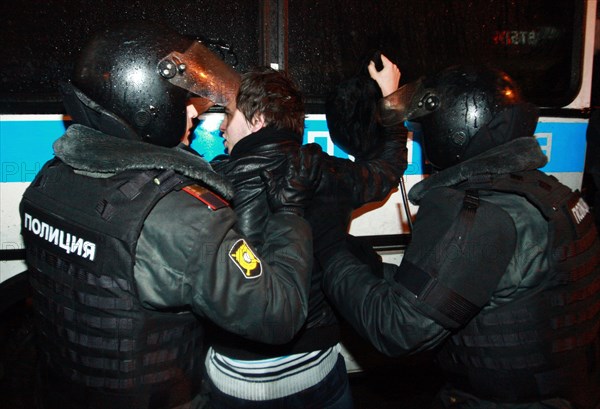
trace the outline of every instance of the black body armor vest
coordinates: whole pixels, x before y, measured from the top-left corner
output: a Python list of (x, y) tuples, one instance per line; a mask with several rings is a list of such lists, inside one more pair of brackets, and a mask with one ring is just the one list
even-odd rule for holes
[(591, 408), (600, 402), (600, 244), (589, 208), (581, 198), (554, 178), (536, 170), (500, 176), (480, 181), (472, 180), (457, 188), (499, 191), (521, 195), (537, 208), (548, 222), (549, 230), (547, 256), (550, 261), (550, 269), (541, 283), (507, 304), (494, 309), (484, 309), (448, 341), (438, 356), (441, 366), (450, 373), (450, 381), (460, 388), (486, 399), (507, 402), (523, 402), (555, 397), (567, 399), (578, 408)]
[(42, 376), (48, 407), (57, 407), (67, 403), (67, 407), (108, 408), (170, 408), (191, 401), (198, 392), (202, 376), (203, 329), (195, 316), (189, 311), (158, 312), (144, 309), (137, 297), (133, 275), (136, 246), (145, 219), (155, 204), (168, 193), (191, 182), (171, 171), (127, 171), (106, 179), (81, 176), (57, 159), (46, 164), (26, 192), (21, 205), (22, 227), (32, 288)]

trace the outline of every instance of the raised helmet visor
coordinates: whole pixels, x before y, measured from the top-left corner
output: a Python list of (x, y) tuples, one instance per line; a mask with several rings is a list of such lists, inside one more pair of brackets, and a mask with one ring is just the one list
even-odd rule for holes
[(159, 62), (158, 67), (160, 75), (174, 85), (189, 91), (192, 95), (190, 99), (200, 114), (214, 105), (224, 106), (236, 98), (240, 82), (240, 75), (199, 41), (194, 41), (184, 53), (173, 51)]

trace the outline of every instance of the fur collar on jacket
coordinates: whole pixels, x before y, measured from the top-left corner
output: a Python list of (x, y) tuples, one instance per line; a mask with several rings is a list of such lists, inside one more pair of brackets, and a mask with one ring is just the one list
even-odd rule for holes
[(92, 173), (109, 175), (128, 170), (171, 169), (190, 178), (198, 181), (210, 188), (228, 200), (233, 196), (233, 188), (229, 181), (214, 172), (209, 163), (201, 157), (188, 152), (180, 148), (166, 148), (143, 142), (123, 139), (107, 135), (94, 129), (78, 124), (73, 124), (67, 130), (66, 134), (54, 142), (53, 147), (56, 156), (66, 164), (78, 170)]
[(532, 137), (520, 137), (482, 153), (470, 159), (443, 170), (428, 177), (414, 186), (409, 193), (409, 200), (416, 205), (430, 189), (443, 186), (453, 186), (475, 176), (488, 175), (497, 175), (528, 170), (533, 170), (543, 166), (547, 163), (547, 158), (543, 153), (537, 141)]

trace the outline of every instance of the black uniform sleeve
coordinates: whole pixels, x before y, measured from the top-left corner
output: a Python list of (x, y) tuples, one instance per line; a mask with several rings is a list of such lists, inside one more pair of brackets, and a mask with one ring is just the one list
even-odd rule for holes
[(135, 275), (141, 300), (148, 308), (163, 309), (190, 308), (201, 317), (205, 317), (226, 330), (254, 340), (270, 343), (281, 343), (289, 341), (304, 323), (307, 313), (307, 293), (312, 265), (312, 244), (310, 228), (303, 218), (290, 214), (274, 214), (266, 221), (265, 240), (259, 255), (252, 245), (233, 228), (237, 218), (229, 207), (213, 211), (181, 191), (166, 196), (152, 212), (146, 222), (139, 241)]
[(330, 256), (326, 262), (320, 260), (325, 266), (326, 272), (323, 283), (324, 290), (329, 299), (345, 320), (379, 351), (390, 356), (398, 356), (432, 349), (444, 341), (450, 332), (440, 325), (414, 308), (410, 302), (408, 294), (392, 280), (396, 266), (385, 265), (384, 279), (376, 277), (367, 265), (363, 264), (348, 251), (343, 249)]

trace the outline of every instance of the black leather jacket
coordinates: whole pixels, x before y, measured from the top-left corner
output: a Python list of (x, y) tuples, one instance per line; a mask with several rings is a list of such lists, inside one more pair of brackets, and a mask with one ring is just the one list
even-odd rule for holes
[[(388, 108), (384, 123), (384, 143), (377, 156), (367, 161), (356, 162), (327, 155), (315, 144), (300, 146), (301, 137), (288, 131), (267, 127), (241, 140), (234, 148), (230, 158), (212, 163), (214, 169), (232, 181), (235, 192), (232, 202), (238, 216), (240, 230), (257, 242), (261, 240), (263, 224), (269, 214), (261, 172), (278, 168), (286, 154), (304, 150), (306, 160), (303, 166), (308, 166), (317, 161), (321, 163), (323, 171), (311, 203), (304, 213), (313, 229), (313, 233), (321, 231), (320, 225), (328, 218), (339, 218), (340, 222), (348, 227), (352, 211), (367, 203), (384, 199), (397, 186), (406, 166), (406, 131), (392, 110)], [(302, 330), (291, 343), (276, 349), (258, 344), (241, 344), (230, 336), (218, 337), (213, 346), (216, 350), (229, 356), (247, 359), (324, 349), (336, 344), (339, 340), (337, 320), (321, 289), (322, 270), (316, 262), (312, 272), (308, 318)], [(332, 208), (338, 209), (332, 214)]]

